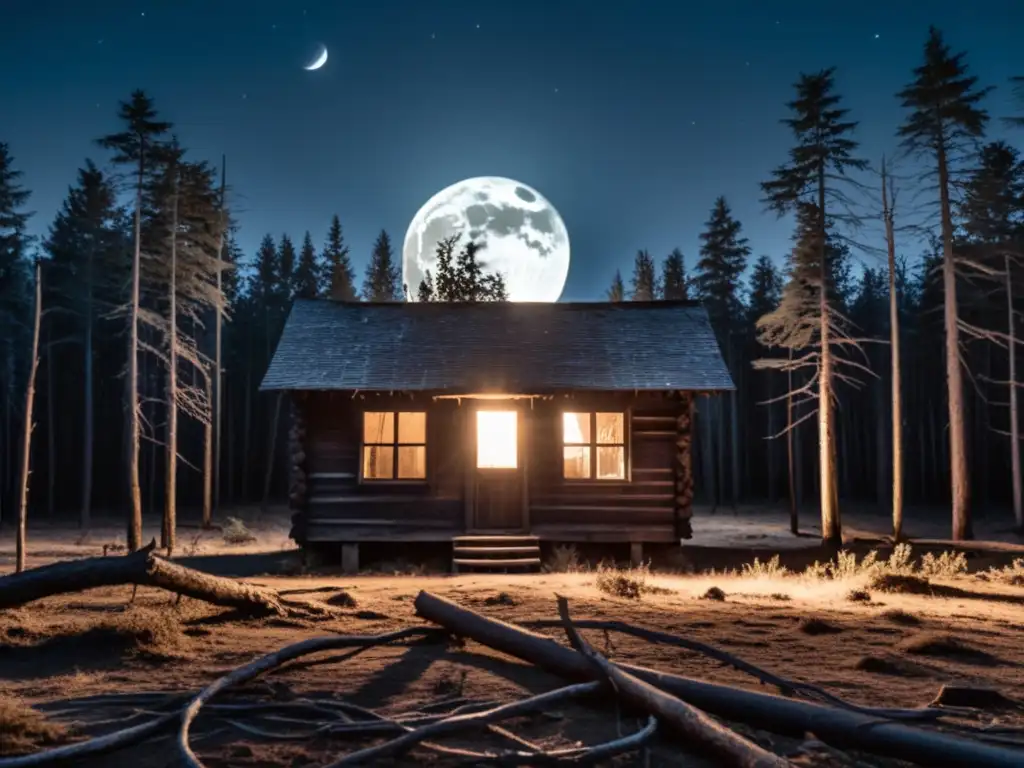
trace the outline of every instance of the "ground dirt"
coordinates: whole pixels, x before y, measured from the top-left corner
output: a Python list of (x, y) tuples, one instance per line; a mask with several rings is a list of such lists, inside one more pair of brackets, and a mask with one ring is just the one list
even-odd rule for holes
[[(568, 597), (575, 618), (615, 619), (711, 643), (784, 677), (815, 683), (835, 694), (864, 705), (913, 707), (932, 701), (943, 684), (994, 687), (1015, 701), (1024, 702), (1024, 588), (968, 578), (922, 595), (874, 591), (864, 578), (813, 581), (795, 578), (652, 574), (640, 600), (611, 597), (597, 590), (595, 574), (356, 576), (315, 573), (281, 576), (296, 569), (294, 548), (267, 547), (265, 541), (235, 549), (211, 546), (182, 560), (231, 573), (230, 558), (247, 554), (269, 557), (242, 569), (248, 580), (339, 606), (340, 616), (313, 624), (279, 619), (244, 620), (218, 609), (151, 588), (117, 587), (51, 598), (0, 615), (0, 718), (12, 734), (27, 721), (17, 743), (0, 721), (0, 754), (114, 729), (116, 723), (96, 724), (110, 714), (99, 711), (53, 728), (32, 719), (23, 706), (96, 694), (154, 691), (196, 691), (234, 667), (295, 641), (331, 633), (374, 634), (419, 624), (412, 603), (423, 589), (490, 616), (512, 622), (556, 618), (555, 593)], [(375, 648), (350, 659), (286, 666), (247, 690), (278, 696), (331, 696), (387, 713), (405, 712), (451, 695), (502, 702), (559, 687), (564, 681), (471, 641), (463, 646), (433, 644)], [(325, 765), (356, 746), (349, 740), (322, 737), (296, 742), (273, 742), (231, 729), (197, 740), (194, 748), (209, 768)], [(547, 748), (599, 743), (639, 727), (640, 720), (613, 708), (564, 705), (553, 716), (505, 722), (510, 730)], [(593, 645), (611, 658), (717, 682), (764, 690), (753, 679), (696, 654), (619, 635), (585, 632)], [(177, 764), (170, 740), (75, 765), (156, 768)], [(30, 566), (97, 552), (99, 540), (76, 544), (70, 535), (48, 539), (37, 532)], [(617, 765), (712, 765), (682, 758), (677, 745), (658, 741), (648, 755), (619, 757)], [(444, 744), (481, 749), (510, 747), (493, 735), (446, 739)], [(392, 765), (453, 764), (452, 759), (418, 749)], [(989, 713), (981, 721), (1024, 727), (1024, 715), (1011, 710)], [(795, 750), (800, 741), (743, 731), (779, 751)], [(803, 755), (798, 765), (848, 765), (837, 757)], [(715, 586), (725, 599), (701, 599)], [(9, 570), (4, 558), (9, 538), (0, 551), (0, 571)], [(855, 590), (867, 590), (870, 600), (849, 598)], [(856, 765), (898, 765), (867, 760)]]

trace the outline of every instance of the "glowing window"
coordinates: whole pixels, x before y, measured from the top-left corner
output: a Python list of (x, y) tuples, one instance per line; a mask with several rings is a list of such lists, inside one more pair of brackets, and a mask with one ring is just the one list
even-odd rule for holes
[(563, 416), (563, 475), (566, 479), (581, 480), (593, 479), (600, 480), (625, 479), (625, 425), (623, 413), (565, 412)]
[(364, 480), (421, 480), (426, 478), (426, 412), (364, 412), (363, 417), (363, 441), (362, 474)]
[(492, 411), (482, 410), (477, 412), (477, 467), (484, 469), (513, 469), (518, 467), (517, 411)]

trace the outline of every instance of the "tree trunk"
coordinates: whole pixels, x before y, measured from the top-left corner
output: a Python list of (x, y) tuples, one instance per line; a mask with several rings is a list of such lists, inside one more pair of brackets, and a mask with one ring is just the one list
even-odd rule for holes
[(724, 504), (726, 497), (726, 449), (725, 414), (724, 399), (719, 395), (714, 398), (714, 410), (716, 426), (716, 468), (717, 490), (717, 504)]
[(795, 437), (794, 432), (793, 396), (792, 349), (788, 349), (788, 355), (790, 367), (787, 371), (787, 389), (786, 404), (787, 424), (786, 431), (788, 475), (790, 510), (790, 523), (791, 531), (795, 536), (799, 531), (799, 506), (796, 473)]
[(261, 503), (262, 511), (265, 515), (268, 509), (276, 456), (276, 447), (280, 421), (280, 415), (284, 393), (280, 392), (276, 395), (271, 427), (269, 435), (268, 446), (266, 472)]
[(53, 400), (54, 396), (53, 353), (52, 322), (47, 328), (46, 361), (47, 445), (47, 517), (52, 521), (55, 511), (56, 491), (56, 435)]
[(937, 149), (943, 252), (944, 317), (946, 349), (946, 374), (948, 394), (950, 476), (952, 512), (952, 537), (954, 541), (963, 541), (973, 538), (970, 504), (970, 488), (967, 462), (964, 414), (964, 398), (959, 350), (959, 336), (956, 273), (953, 246), (954, 231), (952, 222), (946, 147), (940, 142)]
[(1022, 485), (1020, 455), (1019, 413), (1016, 370), (1016, 338), (1013, 298), (1012, 262), (1008, 251), (1004, 256), (1004, 262), (1009, 342), (1009, 356), (1008, 369), (1010, 416), (1011, 454), (1011, 466), (1013, 509), (1018, 530), (1024, 531), (1024, 508), (1022, 508)]
[[(212, 523), (212, 515), (214, 511), (219, 511), (221, 499), (221, 439), (223, 424), (223, 376), (222, 351), (223, 313), (220, 304), (215, 307), (215, 344), (213, 380), (214, 396), (211, 415), (213, 448), (212, 464), (213, 478), (213, 495), (212, 506), (204, 503), (203, 526), (208, 528)], [(221, 222), (218, 246), (218, 259), (223, 262), (227, 223), (227, 215), (225, 207), (226, 173), (226, 156), (222, 156), (222, 165), (220, 183), (220, 208)], [(223, 291), (223, 270), (219, 264), (216, 277), (217, 296), (221, 298)]]
[(903, 490), (904, 486), (901, 372), (899, 311), (896, 276), (895, 246), (893, 212), (890, 206), (888, 194), (886, 168), (883, 158), (882, 169), (882, 197), (888, 258), (889, 315), (891, 361), (890, 365), (891, 387), (892, 459), (892, 483), (891, 494), (893, 529), (893, 539), (898, 542), (903, 539)]
[[(212, 509), (214, 501), (214, 481), (217, 476), (214, 459), (214, 438), (215, 432), (213, 419), (217, 417), (212, 411), (203, 426), (203, 475), (202, 498), (202, 524), (205, 529), (212, 525)], [(212, 403), (212, 376), (216, 370), (205, 376), (205, 390), (208, 403)]]
[(142, 540), (142, 507), (139, 471), (140, 436), (140, 420), (138, 392), (138, 334), (140, 299), (141, 257), (141, 215), (144, 174), (145, 141), (143, 137), (139, 158), (134, 219), (134, 249), (132, 267), (128, 345), (128, 370), (125, 383), (126, 405), (129, 422), (128, 448), (129, 504), (127, 527), (127, 546), (130, 552), (140, 549)]
[(767, 485), (768, 502), (774, 505), (778, 499), (776, 484), (777, 480), (777, 474), (776, 441), (774, 437), (777, 431), (774, 418), (776, 409), (773, 401), (774, 397), (773, 376), (761, 376), (767, 383), (767, 434), (769, 438), (766, 446), (768, 470)]
[(93, 287), (94, 283), (93, 268), (93, 254), (90, 248), (88, 259), (86, 314), (84, 321), (83, 358), (84, 393), (83, 404), (82, 484), (79, 523), (82, 529), (86, 529), (90, 526), (93, 475), (94, 419), (93, 348)]
[(178, 431), (177, 350), (178, 343), (177, 322), (177, 266), (178, 188), (177, 169), (172, 169), (175, 175), (172, 208), (172, 222), (170, 238), (170, 257), (168, 287), (168, 348), (166, 401), (167, 405), (165, 490), (164, 509), (161, 546), (171, 555), (175, 547)]
[(249, 499), (249, 469), (251, 462), (246, 458), (252, 455), (251, 448), (252, 420), (252, 378), (253, 356), (252, 330), (250, 327), (247, 331), (247, 339), (246, 370), (244, 384), (243, 411), (243, 436), (241, 456), (245, 457), (241, 462), (240, 497), (243, 502)]
[(30, 365), (26, 382), (24, 408), (24, 423), (21, 456), (19, 499), (17, 526), (16, 557), (16, 571), (20, 573), (25, 569), (26, 547), (26, 529), (29, 495), (32, 436), (34, 426), (33, 413), (36, 377), (39, 359), (39, 342), (41, 318), (41, 263), (37, 260), (35, 265), (34, 278), (35, 285), (34, 296), (34, 315)]

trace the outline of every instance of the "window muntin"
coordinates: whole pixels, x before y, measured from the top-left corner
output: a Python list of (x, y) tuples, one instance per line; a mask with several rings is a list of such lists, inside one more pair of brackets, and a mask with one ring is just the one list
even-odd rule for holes
[(426, 412), (405, 411), (367, 412), (363, 413), (362, 479), (367, 480), (426, 480)]

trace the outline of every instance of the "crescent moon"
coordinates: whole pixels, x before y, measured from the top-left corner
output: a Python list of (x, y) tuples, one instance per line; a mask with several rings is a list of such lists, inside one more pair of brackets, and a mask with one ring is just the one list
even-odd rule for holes
[(328, 50), (326, 46), (321, 46), (322, 50), (318, 57), (310, 64), (303, 68), (309, 71), (318, 70), (325, 64), (328, 58)]

